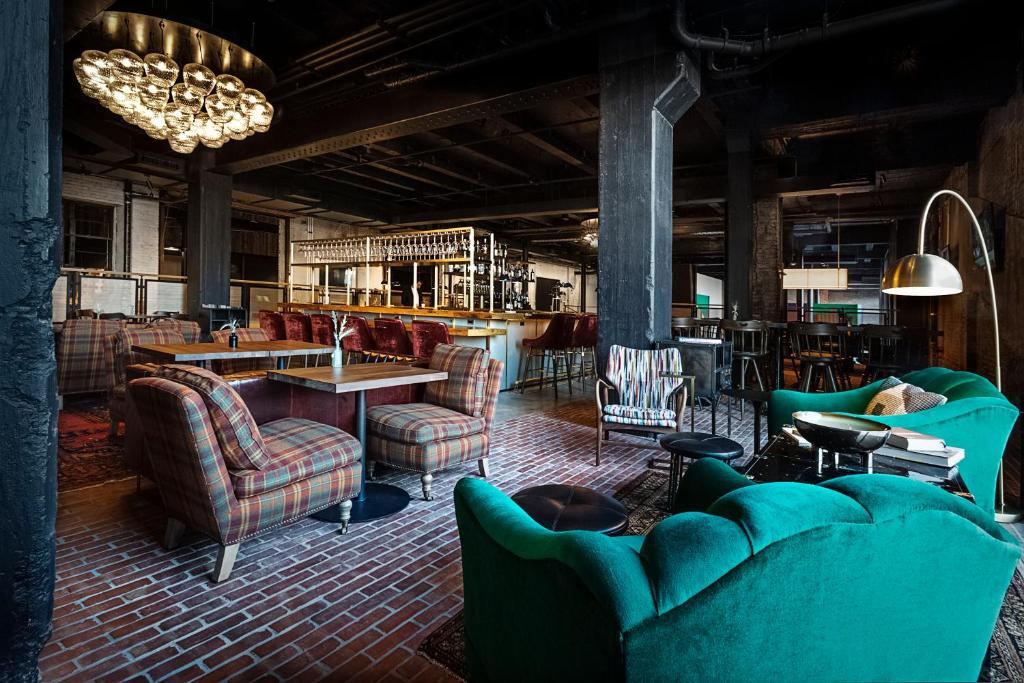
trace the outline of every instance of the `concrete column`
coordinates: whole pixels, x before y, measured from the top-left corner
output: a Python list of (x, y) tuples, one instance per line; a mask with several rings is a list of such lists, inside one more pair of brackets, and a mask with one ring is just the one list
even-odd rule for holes
[(188, 159), (188, 210), (187, 241), (187, 296), (189, 316), (200, 323), (204, 333), (209, 332), (209, 316), (202, 306), (219, 305), (230, 305), (231, 204), (232, 176), (212, 172), (214, 157), (212, 150), (197, 150)]
[(598, 364), (603, 370), (611, 344), (640, 348), (649, 348), (654, 341), (670, 335), (672, 276), (672, 177), (673, 125), (700, 95), (699, 71), (684, 53), (676, 52), (658, 24), (650, 21), (615, 27), (601, 35), (601, 101), (599, 191), (600, 234), (598, 256), (600, 278)]
[(750, 278), (753, 224), (753, 168), (750, 130), (745, 128), (727, 130), (726, 136), (728, 185), (727, 190), (726, 269), (723, 318), (731, 318), (734, 305), (738, 308), (738, 319), (749, 319), (751, 312), (751, 282)]
[(56, 494), (57, 406), (51, 295), (61, 259), (62, 2), (0, 2), (0, 100), (4, 105), (0, 128), (4, 154), (0, 158), (0, 440), (4, 445), (0, 490), (0, 605), (4, 606), (0, 627), (0, 679), (11, 681), (38, 681), (37, 656), (50, 634), (54, 583)]

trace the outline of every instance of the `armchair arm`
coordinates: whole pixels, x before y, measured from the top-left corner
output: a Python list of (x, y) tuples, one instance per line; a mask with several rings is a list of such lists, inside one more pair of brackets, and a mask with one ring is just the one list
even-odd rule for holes
[(595, 383), (595, 389), (597, 406), (599, 415), (603, 413), (603, 407), (609, 404), (609, 392), (616, 392), (615, 388), (603, 379), (598, 378)]
[[(688, 399), (695, 396), (695, 376), (679, 373), (663, 372), (660, 377), (669, 378), (679, 378), (683, 380), (671, 393), (668, 398), (671, 403), (674, 399), (673, 409), (676, 414), (676, 427), (677, 431), (684, 431), (684, 414)], [(689, 383), (689, 389), (686, 387)]]

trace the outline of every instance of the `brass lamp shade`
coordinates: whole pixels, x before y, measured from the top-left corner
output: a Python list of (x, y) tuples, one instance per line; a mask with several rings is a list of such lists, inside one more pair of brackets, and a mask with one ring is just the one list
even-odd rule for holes
[(882, 282), (882, 290), (885, 294), (901, 296), (934, 296), (956, 294), (962, 292), (963, 288), (961, 276), (954, 265), (939, 256), (928, 254), (913, 254), (901, 258), (886, 272)]

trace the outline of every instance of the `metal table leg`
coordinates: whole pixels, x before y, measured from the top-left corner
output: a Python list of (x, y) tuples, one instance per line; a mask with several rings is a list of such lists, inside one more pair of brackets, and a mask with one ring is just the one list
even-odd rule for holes
[[(389, 516), (400, 511), (409, 505), (410, 497), (405, 490), (397, 486), (365, 481), (368, 468), (366, 444), (366, 398), (365, 391), (359, 391), (355, 393), (356, 402), (355, 419), (356, 435), (362, 447), (363, 455), (363, 466), (361, 472), (361, 487), (358, 497), (352, 503), (350, 522), (362, 522)], [(334, 506), (312, 516), (323, 521), (340, 522), (340, 511), (337, 506)]]

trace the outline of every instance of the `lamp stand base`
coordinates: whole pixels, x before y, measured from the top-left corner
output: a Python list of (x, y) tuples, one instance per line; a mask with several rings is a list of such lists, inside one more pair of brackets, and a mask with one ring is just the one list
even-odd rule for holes
[(994, 518), (998, 523), (1009, 524), (1020, 522), (1023, 516), (1021, 511), (1011, 506), (1004, 506), (996, 511)]

